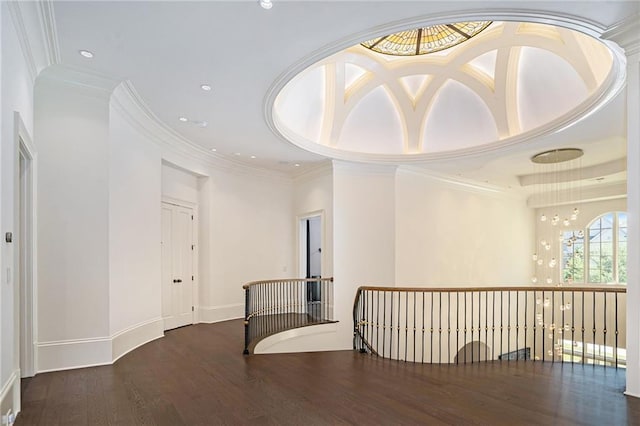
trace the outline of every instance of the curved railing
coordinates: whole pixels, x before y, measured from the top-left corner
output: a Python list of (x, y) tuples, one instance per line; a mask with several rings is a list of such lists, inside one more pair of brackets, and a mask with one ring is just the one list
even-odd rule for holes
[(360, 287), (355, 298), (353, 313), (354, 325), (354, 349), (385, 358), (422, 363), (470, 363), (488, 360), (535, 360), (553, 362), (574, 362), (619, 367), (626, 365), (626, 287), (501, 287), (479, 288), (428, 288)]
[(244, 354), (251, 354), (257, 343), (264, 338), (287, 330), (313, 325), (335, 322), (333, 318), (333, 278), (312, 278), (308, 279), (290, 279), (257, 281), (248, 283), (243, 286), (245, 293), (245, 343)]

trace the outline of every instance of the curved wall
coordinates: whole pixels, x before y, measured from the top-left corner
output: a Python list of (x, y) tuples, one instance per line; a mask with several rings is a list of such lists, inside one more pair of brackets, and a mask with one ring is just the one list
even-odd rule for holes
[(198, 259), (200, 267), (196, 272), (195, 322), (214, 322), (243, 316), (243, 283), (266, 277), (289, 277), (293, 270), (293, 197), (291, 180), (281, 175), (226, 163), (203, 155), (164, 128), (141, 106), (131, 86), (103, 80), (56, 65), (38, 76), (35, 95), (37, 144), (41, 157), (39, 183), (41, 198), (38, 209), (40, 228), (39, 252), (40, 256), (39, 279), (41, 301), (39, 308), (38, 372), (110, 363), (141, 344), (162, 336), (160, 268), (160, 212), (163, 160), (198, 176), (194, 194), (200, 225), (198, 232)]

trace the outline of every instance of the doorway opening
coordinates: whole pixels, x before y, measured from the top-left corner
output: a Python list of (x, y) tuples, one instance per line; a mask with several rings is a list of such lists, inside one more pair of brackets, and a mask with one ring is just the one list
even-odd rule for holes
[(16, 295), (18, 299), (17, 313), (18, 335), (16, 345), (19, 351), (20, 374), (21, 378), (32, 377), (36, 372), (36, 353), (34, 348), (36, 340), (35, 321), (36, 310), (35, 267), (35, 152), (21, 121), (17, 116), (16, 123), (18, 131), (18, 147), (16, 167), (16, 180), (15, 235), (13, 239), (15, 246), (15, 263), (14, 268), (17, 287)]
[[(301, 218), (299, 224), (300, 246), (300, 274), (309, 279), (319, 279), (322, 275), (322, 216), (319, 214)], [(321, 315), (322, 288), (320, 280), (316, 281), (308, 281), (306, 284), (306, 307), (307, 313), (313, 317)]]
[(161, 244), (162, 270), (161, 274), (162, 284), (162, 314), (165, 331), (194, 323), (194, 268), (195, 264), (194, 221), (194, 212), (193, 208), (166, 202), (162, 202), (162, 208), (161, 221), (162, 225)]

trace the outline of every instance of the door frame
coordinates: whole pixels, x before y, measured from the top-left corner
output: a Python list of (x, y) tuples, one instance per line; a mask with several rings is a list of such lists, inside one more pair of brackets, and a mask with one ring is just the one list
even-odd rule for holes
[(326, 247), (325, 240), (325, 210), (318, 210), (302, 214), (296, 216), (296, 220), (297, 248), (296, 252), (297, 260), (297, 276), (301, 278), (306, 278), (306, 229), (303, 229), (303, 221), (313, 218), (318, 217), (320, 218), (320, 227), (321, 237), (320, 235), (321, 246), (320, 261), (322, 274), (325, 274), (326, 269), (325, 258)]
[[(13, 255), (14, 287), (14, 322), (15, 326), (14, 339), (16, 369), (20, 369), (20, 377), (31, 377), (36, 374), (38, 362), (37, 347), (38, 336), (37, 331), (37, 200), (37, 152), (30, 136), (18, 112), (14, 112), (14, 139), (16, 147), (14, 161), (14, 228), (15, 234)], [(21, 156), (24, 160), (27, 173), (25, 185), (26, 206), (24, 212), (21, 207), (22, 182), (20, 176), (21, 169), (20, 164)], [(27, 226), (29, 238), (23, 240), (21, 232), (23, 225)], [(21, 345), (22, 338), (29, 344)], [(23, 265), (21, 259), (25, 261)]]
[(192, 259), (192, 270), (194, 278), (192, 282), (192, 304), (193, 308), (192, 315), (192, 324), (200, 323), (199, 312), (199, 258), (199, 242), (198, 238), (199, 232), (198, 205), (199, 204), (191, 202), (163, 195), (162, 194), (160, 207), (162, 210), (162, 203), (165, 203), (177, 206), (191, 209), (193, 213), (192, 230), (192, 243), (194, 247)]

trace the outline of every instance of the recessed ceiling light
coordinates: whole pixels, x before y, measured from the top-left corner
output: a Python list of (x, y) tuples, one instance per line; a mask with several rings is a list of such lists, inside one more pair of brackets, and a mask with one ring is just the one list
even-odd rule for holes
[(187, 122), (189, 120), (185, 117), (181, 117), (183, 116), (179, 117), (179, 121), (183, 122)]
[(211, 85), (203, 84), (200, 86), (203, 91), (211, 91), (212, 89)]
[(242, 154), (238, 152), (237, 152), (233, 155), (239, 156)]
[(89, 59), (94, 57), (94, 54), (91, 52), (87, 50), (80, 50), (79, 53), (82, 56)]
[(262, 8), (268, 10), (272, 8), (273, 4), (271, 0), (260, 0), (259, 3)]
[(251, 159), (255, 159), (257, 157), (255, 155), (251, 155), (250, 157)]
[(199, 121), (195, 122), (196, 125), (201, 128), (204, 128), (208, 126), (208, 122), (203, 120), (201, 121)]
[(212, 153), (213, 152), (216, 152), (218, 150), (215, 148), (211, 148)]
[(295, 163), (294, 166), (296, 167), (300, 167), (300, 164), (299, 163)]

